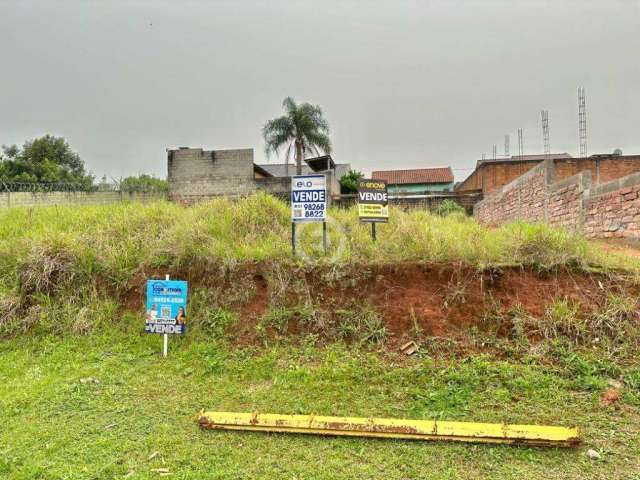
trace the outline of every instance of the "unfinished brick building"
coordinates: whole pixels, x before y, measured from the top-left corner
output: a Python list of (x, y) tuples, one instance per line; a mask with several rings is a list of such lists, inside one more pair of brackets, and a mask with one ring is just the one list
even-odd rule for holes
[(589, 238), (621, 238), (640, 240), (640, 156), (621, 157), (592, 157), (581, 159), (545, 160), (501, 188), (496, 189), (474, 206), (474, 216), (483, 224), (496, 225), (519, 219), (542, 222), (584, 232)]
[[(581, 172), (587, 171), (591, 172), (591, 180), (594, 185), (608, 182), (640, 171), (640, 155), (625, 156), (619, 155), (595, 155), (584, 158), (573, 158), (567, 153), (559, 153), (548, 156), (554, 165), (554, 177), (556, 181), (568, 178)], [(479, 160), (474, 171), (462, 182), (456, 188), (456, 192), (482, 191), (484, 197), (498, 190), (524, 174), (544, 161), (547, 157), (543, 155), (524, 155), (520, 157), (500, 158), (493, 160)]]

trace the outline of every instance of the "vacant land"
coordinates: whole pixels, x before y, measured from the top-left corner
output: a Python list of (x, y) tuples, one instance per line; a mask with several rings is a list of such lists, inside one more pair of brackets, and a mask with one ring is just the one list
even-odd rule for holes
[[(326, 255), (318, 246), (317, 227), (302, 228), (299, 257), (291, 259), (287, 206), (271, 197), (259, 195), (236, 203), (220, 200), (190, 208), (169, 204), (3, 210), (0, 218), (0, 477), (13, 479), (112, 478), (504, 478), (637, 478), (640, 470), (640, 378), (639, 259), (601, 249), (580, 236), (541, 225), (514, 224), (497, 229), (484, 229), (469, 218), (393, 211), (391, 224), (379, 228), (375, 244), (352, 210), (330, 212), (331, 245)], [(195, 420), (200, 409), (576, 425), (583, 430), (584, 446), (570, 450), (201, 431)], [(169, 359), (160, 358), (161, 337), (142, 334), (145, 280), (167, 273), (190, 281), (189, 332), (184, 338), (171, 338)], [(419, 353), (409, 357), (398, 352), (398, 345), (408, 340), (418, 343)], [(588, 448), (600, 454), (596, 460), (585, 455)]]

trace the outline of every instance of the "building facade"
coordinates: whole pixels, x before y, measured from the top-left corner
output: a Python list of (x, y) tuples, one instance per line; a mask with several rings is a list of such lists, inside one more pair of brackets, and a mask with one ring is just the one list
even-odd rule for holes
[[(640, 155), (595, 155), (584, 158), (574, 158), (566, 152), (558, 154), (550, 154), (548, 160), (553, 161), (556, 180), (560, 180), (584, 171), (590, 171), (593, 184), (605, 183), (630, 174), (640, 172)], [(545, 155), (524, 155), (520, 157), (501, 158), (493, 160), (479, 160), (474, 171), (462, 182), (456, 188), (457, 192), (481, 191), (485, 196), (500, 189), (521, 176), (547, 159)]]
[[(182, 148), (167, 150), (167, 162), (169, 190), (169, 198), (174, 201), (189, 203), (221, 196), (233, 197), (243, 197), (258, 191), (264, 191), (285, 199), (290, 197), (291, 174), (295, 174), (295, 166), (289, 165), (289, 176), (279, 175), (269, 164), (263, 165), (254, 164), (253, 149), (215, 150), (182, 147)], [(305, 160), (305, 171), (323, 174), (326, 178), (328, 197), (340, 194), (339, 179), (337, 175), (336, 165), (329, 155)]]
[(421, 194), (429, 192), (452, 192), (454, 185), (454, 177), (450, 167), (439, 167), (435, 168), (375, 171), (372, 172), (372, 179), (387, 181), (388, 189), (389, 194)]

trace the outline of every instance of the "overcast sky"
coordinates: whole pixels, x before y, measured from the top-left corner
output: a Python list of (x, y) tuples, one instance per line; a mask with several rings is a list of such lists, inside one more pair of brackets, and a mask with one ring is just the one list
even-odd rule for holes
[(451, 165), (460, 181), (483, 153), (491, 157), (493, 144), (504, 154), (504, 134), (511, 134), (511, 153), (517, 153), (517, 128), (524, 128), (524, 153), (542, 153), (540, 109), (549, 109), (552, 151), (578, 154), (577, 86), (586, 87), (589, 154), (622, 149), (625, 154), (640, 153), (640, 0), (626, 1), (473, 2), (331, 1), (128, 1), (0, 0), (0, 143), (13, 144), (47, 133), (64, 136), (96, 175), (117, 177), (146, 172), (166, 177), (166, 148), (186, 146), (214, 149), (254, 147), (256, 163), (265, 161), (261, 128), (265, 121), (280, 114), (283, 97), (320, 104), (331, 126), (335, 160), (364, 171)]

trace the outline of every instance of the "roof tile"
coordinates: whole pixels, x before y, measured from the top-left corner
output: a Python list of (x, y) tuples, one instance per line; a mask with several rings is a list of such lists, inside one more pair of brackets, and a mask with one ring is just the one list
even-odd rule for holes
[(454, 181), (454, 177), (450, 167), (439, 167), (435, 168), (400, 170), (372, 171), (372, 179), (379, 180), (384, 180), (390, 184), (409, 184), (432, 183), (448, 183)]

